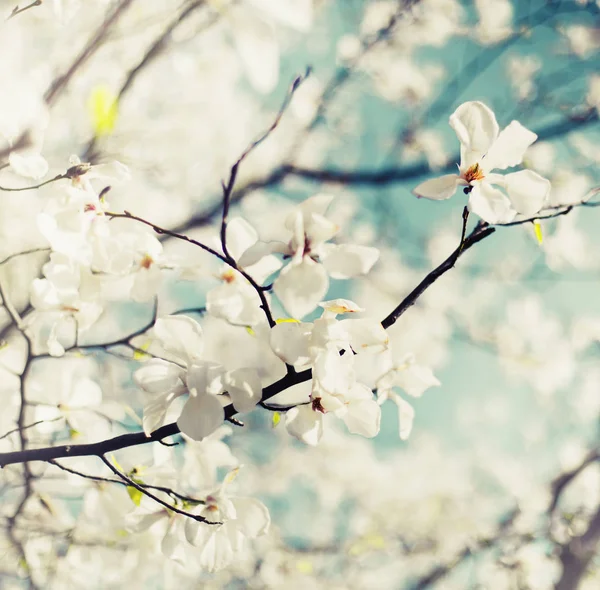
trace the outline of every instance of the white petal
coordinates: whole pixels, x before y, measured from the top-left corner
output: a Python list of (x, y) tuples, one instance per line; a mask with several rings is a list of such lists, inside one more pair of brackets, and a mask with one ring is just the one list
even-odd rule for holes
[(474, 185), (470, 194), (468, 205), (470, 211), (479, 216), (482, 220), (492, 224), (509, 222), (514, 218), (516, 211), (511, 207), (511, 203), (507, 197), (499, 190), (494, 188), (489, 184), (485, 182), (481, 182)]
[[(235, 278), (231, 283), (225, 282), (212, 289), (207, 293), (206, 300), (206, 310), (213, 316), (224, 320), (235, 325), (251, 325), (244, 322), (245, 318), (243, 313), (246, 305), (245, 297), (249, 294), (240, 287), (240, 282), (246, 280), (241, 276), (237, 272)], [(260, 302), (255, 291), (252, 291), (257, 302), (257, 309)]]
[(501, 131), (498, 137), (482, 160), (481, 165), (484, 171), (488, 172), (495, 169), (503, 169), (520, 164), (528, 147), (537, 139), (537, 135), (523, 126), (517, 121), (512, 121), (506, 128)]
[(450, 174), (428, 180), (420, 184), (411, 191), (418, 197), (422, 197), (435, 200), (442, 200), (450, 198), (455, 193), (459, 183), (459, 176), (455, 174)]
[(238, 262), (240, 266), (246, 269), (262, 261), (262, 259), (275, 253), (288, 254), (292, 254), (287, 244), (278, 241), (266, 242), (259, 241), (247, 249), (240, 257)]
[(239, 412), (248, 412), (252, 410), (262, 398), (262, 384), (257, 372), (252, 369), (237, 369), (227, 373), (224, 380), (225, 386), (235, 409)]
[(300, 319), (314, 310), (327, 292), (329, 282), (325, 268), (308, 257), (304, 257), (299, 264), (290, 264), (283, 269), (274, 283), (274, 291), (291, 317)]
[(348, 405), (348, 411), (342, 418), (348, 429), (351, 433), (360, 435), (371, 438), (377, 435), (380, 429), (381, 413), (381, 409), (378, 403), (373, 399), (372, 392), (366, 387), (357, 383), (352, 392), (353, 398)]
[(199, 441), (213, 433), (224, 422), (224, 410), (218, 397), (210, 394), (203, 394), (205, 395), (191, 396), (187, 401), (177, 422), (179, 429), (185, 434), (194, 440)]
[(164, 424), (164, 421), (169, 407), (173, 400), (180, 396), (183, 392), (168, 392), (157, 396), (144, 406), (142, 423), (144, 432), (148, 437), (155, 430)]
[(408, 394), (414, 397), (420, 397), (428, 388), (441, 385), (439, 381), (433, 374), (430, 368), (418, 364), (408, 363), (405, 367), (398, 370), (395, 379), (395, 384), (404, 390)]
[(238, 260), (245, 251), (256, 243), (258, 239), (258, 235), (255, 229), (243, 218), (236, 217), (230, 220), (227, 226), (227, 247), (229, 252), (234, 259)]
[[(323, 216), (334, 199), (334, 196), (327, 194), (319, 193), (303, 201), (298, 207), (298, 211), (302, 214), (305, 224), (308, 223), (313, 214)], [(290, 228), (286, 222), (286, 227)]]
[(9, 160), (10, 166), (13, 172), (21, 176), (34, 179), (41, 179), (48, 171), (48, 163), (40, 154), (34, 154), (22, 155), (12, 151), (9, 156)]
[(224, 389), (224, 381), (225, 370), (223, 366), (218, 363), (207, 361), (199, 361), (189, 368), (186, 379), (187, 385), (190, 392), (195, 395), (201, 395), (207, 393), (213, 395), (217, 395), (223, 393)]
[(160, 359), (152, 359), (146, 363), (134, 373), (133, 377), (136, 384), (145, 391), (151, 393), (166, 393), (173, 390), (182, 384), (181, 378), (183, 377), (184, 371), (178, 366)]
[(317, 445), (322, 436), (323, 432), (322, 414), (313, 410), (311, 404), (294, 407), (286, 412), (286, 428), (290, 434), (307, 444), (313, 446)]
[(365, 310), (352, 301), (346, 299), (338, 298), (338, 299), (320, 302), (319, 305), (321, 307), (327, 312), (334, 314), (339, 314), (361, 312)]
[(538, 212), (544, 205), (550, 192), (551, 184), (549, 180), (530, 170), (524, 170), (513, 173), (504, 176), (504, 184), (513, 207), (520, 213), (524, 215), (533, 215)]
[(309, 323), (289, 322), (285, 322), (275, 325), (270, 331), (270, 344), (273, 351), (278, 357), (286, 363), (294, 366), (299, 369), (306, 367), (310, 360), (309, 347), (313, 325)]
[(485, 104), (477, 101), (462, 103), (449, 119), (450, 126), (454, 129), (461, 144), (461, 170), (465, 170), (480, 160), (488, 151), (498, 135), (499, 127), (494, 114)]
[(66, 403), (69, 408), (86, 407), (93, 407), (101, 404), (102, 400), (102, 390), (99, 384), (86, 376), (73, 382), (73, 388)]
[(179, 360), (186, 364), (200, 358), (203, 350), (203, 339), (202, 330), (199, 324), (192, 318), (182, 315), (177, 315), (158, 319), (155, 324), (154, 328), (154, 332), (161, 342), (164, 349), (175, 356)]
[(413, 407), (407, 402), (399, 396), (395, 396), (394, 400), (398, 407), (399, 423), (399, 435), (401, 440), (407, 440), (409, 437), (412, 429), (415, 412)]
[(306, 239), (312, 248), (314, 249), (333, 238), (339, 231), (339, 225), (319, 214), (313, 213), (304, 221), (304, 231)]
[(313, 377), (324, 390), (330, 394), (336, 394), (345, 396), (356, 380), (353, 368), (352, 355), (348, 353), (342, 356), (339, 353), (337, 349), (330, 348), (320, 352), (314, 362), (313, 373)]
[(228, 536), (222, 529), (224, 527), (216, 527), (212, 526), (206, 541), (202, 546), (199, 561), (201, 567), (211, 573), (221, 570), (228, 566), (234, 558), (235, 554)]
[(326, 254), (322, 258), (323, 264), (331, 277), (337, 279), (345, 279), (361, 275), (367, 274), (378, 259), (379, 257), (379, 249), (370, 247), (350, 244), (345, 244), (341, 245), (329, 245), (326, 250)]
[(264, 535), (268, 531), (270, 524), (270, 518), (269, 511), (263, 503), (253, 498), (239, 497), (232, 499), (236, 512), (237, 517), (235, 524), (241, 532), (247, 537), (251, 539)]
[(229, 10), (229, 17), (232, 27), (233, 39), (240, 58), (244, 64), (248, 78), (257, 91), (265, 94), (271, 92), (276, 86), (279, 76), (279, 46), (273, 29), (270, 24), (257, 18), (248, 10), (238, 10), (234, 8)]
[(342, 320), (340, 323), (349, 335), (351, 345), (354, 352), (358, 354), (367, 350), (377, 352), (384, 350), (390, 341), (387, 333), (380, 322), (374, 319), (362, 318), (359, 319), (352, 319)]

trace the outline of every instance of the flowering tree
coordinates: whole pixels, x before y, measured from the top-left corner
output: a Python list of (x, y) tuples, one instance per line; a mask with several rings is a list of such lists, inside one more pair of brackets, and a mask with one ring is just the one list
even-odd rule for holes
[(597, 588), (600, 533), (600, 457), (598, 431), (600, 373), (594, 365), (600, 322), (595, 303), (595, 220), (600, 100), (598, 2), (478, 0), (473, 5), (455, 0), (236, 0), (79, 2), (38, 0), (9, 9), (0, 39), (5, 55), (0, 115), (1, 258), (0, 262), (2, 409), (0, 416), (2, 587), (313, 588)]

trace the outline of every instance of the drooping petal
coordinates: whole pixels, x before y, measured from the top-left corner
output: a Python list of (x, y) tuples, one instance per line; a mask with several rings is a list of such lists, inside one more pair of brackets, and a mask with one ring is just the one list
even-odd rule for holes
[(235, 557), (235, 553), (233, 549), (229, 538), (226, 531), (222, 530), (223, 527), (212, 527), (205, 541), (202, 545), (199, 560), (199, 565), (204, 569), (211, 573), (221, 570), (229, 565)]
[(449, 121), (450, 125), (455, 131), (461, 144), (461, 159), (460, 170), (464, 171), (479, 161), (488, 151), (498, 136), (499, 128), (495, 115), (486, 105), (478, 101), (472, 101), (461, 104), (451, 116)]
[(286, 428), (291, 435), (311, 446), (316, 446), (322, 437), (323, 429), (322, 414), (313, 410), (311, 404), (294, 407), (286, 412)]
[(345, 396), (355, 381), (355, 376), (351, 354), (340, 355), (337, 349), (333, 348), (329, 348), (320, 352), (314, 362), (313, 371), (313, 379), (327, 392), (331, 394), (337, 394)]
[(296, 322), (285, 322), (275, 325), (270, 331), (270, 344), (273, 351), (278, 357), (286, 363), (294, 366), (299, 370), (306, 367), (310, 360), (309, 346), (313, 324)]
[(239, 412), (247, 412), (252, 410), (261, 399), (262, 393), (262, 384), (257, 372), (252, 369), (246, 369), (242, 368), (231, 371), (225, 375), (224, 384), (231, 399), (234, 407)]
[(486, 182), (478, 182), (473, 186), (468, 203), (469, 210), (473, 213), (479, 216), (482, 220), (492, 224), (509, 222), (514, 218), (516, 211), (511, 207), (511, 203), (507, 196), (499, 190), (494, 188)]
[(299, 264), (290, 264), (283, 269), (274, 283), (274, 291), (286, 310), (293, 318), (300, 319), (314, 310), (326, 294), (329, 284), (327, 273), (324, 267), (305, 256)]
[(381, 409), (378, 403), (374, 399), (371, 391), (365, 386), (361, 384), (355, 384), (351, 391), (348, 406), (348, 410), (342, 417), (342, 419), (351, 433), (371, 438), (377, 435), (380, 429), (381, 413)]
[(182, 432), (194, 440), (199, 441), (213, 433), (224, 422), (224, 410), (218, 397), (210, 394), (205, 394), (196, 396), (190, 396), (183, 409), (181, 415), (177, 421), (177, 425)]
[(480, 163), (485, 173), (495, 169), (503, 169), (520, 164), (528, 147), (537, 140), (537, 135), (523, 126), (517, 121), (512, 121), (506, 128), (502, 130)]
[(460, 179), (458, 175), (454, 174), (450, 174), (428, 180), (420, 184), (415, 188), (412, 191), (416, 196), (435, 200), (444, 200), (450, 198), (456, 192)]
[(238, 262), (240, 267), (247, 269), (261, 262), (264, 258), (276, 253), (286, 254), (290, 255), (293, 253), (290, 249), (288, 245), (282, 242), (275, 241), (269, 242), (263, 242), (259, 241), (247, 249), (241, 256)]
[(410, 360), (396, 370), (396, 375), (394, 380), (394, 384), (403, 389), (408, 394), (414, 397), (420, 397), (428, 388), (440, 385), (440, 381), (435, 377), (429, 367), (416, 364), (411, 358)]
[(533, 215), (539, 211), (544, 205), (550, 192), (551, 184), (549, 180), (530, 170), (523, 170), (518, 172), (512, 173), (504, 176), (504, 184), (509, 198), (513, 206), (520, 214), (527, 215)]
[(367, 274), (378, 259), (380, 251), (376, 248), (351, 244), (344, 244), (342, 245), (328, 245), (325, 251), (325, 255), (321, 257), (323, 264), (331, 277), (337, 279), (345, 279), (361, 275)]
[(231, 499), (235, 507), (237, 518), (235, 524), (242, 534), (251, 539), (264, 535), (268, 531), (270, 524), (270, 518), (269, 511), (263, 503), (253, 498), (241, 497), (237, 497)]
[(161, 342), (164, 349), (185, 364), (191, 363), (195, 360), (200, 358), (204, 346), (202, 330), (199, 324), (192, 318), (182, 315), (176, 315), (163, 318), (159, 318), (154, 325), (154, 332)]
[(399, 425), (399, 435), (401, 440), (407, 440), (409, 437), (412, 429), (415, 412), (413, 407), (401, 397), (396, 395), (394, 396), (394, 400), (398, 407)]

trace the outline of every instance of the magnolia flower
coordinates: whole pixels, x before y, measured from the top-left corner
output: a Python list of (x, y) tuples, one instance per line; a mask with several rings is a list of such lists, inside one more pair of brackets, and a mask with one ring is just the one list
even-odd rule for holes
[[(266, 319), (261, 307), (261, 301), (255, 289), (244, 276), (228, 265), (224, 265), (221, 269), (219, 276), (221, 284), (208, 292), (206, 298), (206, 310), (212, 315), (235, 325), (254, 326)], [(233, 218), (227, 226), (227, 246), (229, 254), (236, 261), (240, 259), (244, 252), (258, 243), (258, 235), (256, 231), (248, 222), (241, 218)], [(266, 255), (253, 264), (246, 266), (243, 270), (259, 284), (262, 284), (268, 277), (281, 268), (281, 262), (275, 255)], [(269, 293), (264, 293), (265, 296), (269, 302)]]
[(387, 350), (388, 336), (380, 322), (370, 319), (349, 319), (337, 321), (336, 314), (362, 311), (355, 303), (341, 299), (320, 303), (324, 310), (323, 316), (312, 324), (296, 322), (278, 324), (271, 329), (271, 346), (277, 356), (297, 369), (312, 367), (312, 384), (308, 404), (301, 404), (289, 410), (286, 415), (286, 426), (289, 433), (310, 445), (317, 445), (323, 433), (323, 414), (331, 413), (343, 421), (350, 432), (371, 438), (378, 433), (381, 413), (370, 389), (356, 379), (355, 358), (365, 352), (381, 352)]
[(490, 224), (510, 222), (517, 213), (532, 216), (541, 209), (550, 191), (550, 182), (531, 170), (524, 170), (504, 175), (491, 172), (496, 169), (502, 170), (520, 164), (528, 147), (536, 140), (537, 135), (524, 127), (518, 121), (512, 121), (501, 133), (493, 112), (483, 102), (466, 102), (458, 107), (450, 118), (450, 125), (455, 131), (461, 144), (461, 161), (458, 174), (450, 174), (426, 181), (417, 186), (413, 191), (416, 196), (437, 200), (447, 199), (453, 195), (459, 186), (465, 186), (464, 192), (469, 195), (468, 209)]
[(379, 257), (379, 251), (375, 248), (349, 244), (327, 244), (341, 229), (333, 222), (325, 217), (325, 213), (334, 197), (320, 194), (312, 197), (303, 202), (286, 220), (286, 228), (292, 232), (291, 240), (286, 244), (279, 242), (264, 243), (260, 242), (249, 248), (241, 257), (240, 264), (247, 266), (255, 263), (269, 253), (278, 252), (291, 259), (289, 264), (283, 268), (273, 285), (274, 291), (291, 317), (299, 319), (313, 311), (327, 292), (329, 285), (328, 275), (336, 279), (345, 279), (368, 273)]
[(194, 319), (184, 316), (170, 316), (156, 320), (154, 331), (165, 351), (177, 359), (177, 364), (158, 359), (150, 360), (134, 374), (134, 379), (141, 388), (155, 396), (144, 408), (143, 427), (147, 437), (154, 430), (163, 424), (170, 404), (179, 396), (189, 392), (189, 397), (177, 422), (179, 430), (194, 440), (201, 440), (212, 433), (223, 423), (225, 415), (223, 407), (229, 400), (220, 396), (226, 392), (238, 412), (248, 412), (260, 401), (262, 392), (261, 380), (255, 370), (242, 368), (227, 372), (220, 364), (201, 360), (204, 344), (201, 327)]
[(270, 515), (264, 504), (254, 498), (230, 496), (227, 489), (238, 473), (238, 468), (228, 474), (220, 487), (206, 496), (205, 504), (196, 508), (193, 512), (200, 515), (210, 523), (222, 523), (220, 524), (207, 524), (188, 518), (185, 523), (185, 534), (189, 543), (200, 548), (199, 560), (201, 567), (211, 572), (221, 570), (230, 564), (244, 547), (247, 541), (266, 534), (270, 525)]

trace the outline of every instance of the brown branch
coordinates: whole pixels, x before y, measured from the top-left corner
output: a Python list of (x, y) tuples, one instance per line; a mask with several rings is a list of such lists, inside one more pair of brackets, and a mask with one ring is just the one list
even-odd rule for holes
[(413, 305), (423, 293), (426, 290), (444, 274), (454, 267), (455, 263), (461, 255), (474, 245), (495, 232), (495, 228), (489, 226), (488, 224), (480, 222), (466, 238), (464, 237), (466, 229), (467, 217), (463, 212), (463, 221), (462, 238), (458, 247), (448, 258), (426, 276), (413, 290), (382, 322), (383, 327), (386, 329), (393, 325), (402, 314)]
[(133, 487), (140, 492), (164, 507), (168, 510), (190, 518), (199, 522), (205, 523), (209, 525), (216, 525), (223, 524), (220, 522), (212, 522), (199, 515), (193, 514), (180, 509), (164, 501), (157, 496), (153, 494), (136, 482), (128, 477), (119, 470), (103, 455), (99, 455), (99, 457), (103, 462), (112, 472), (123, 480), (129, 486)]

